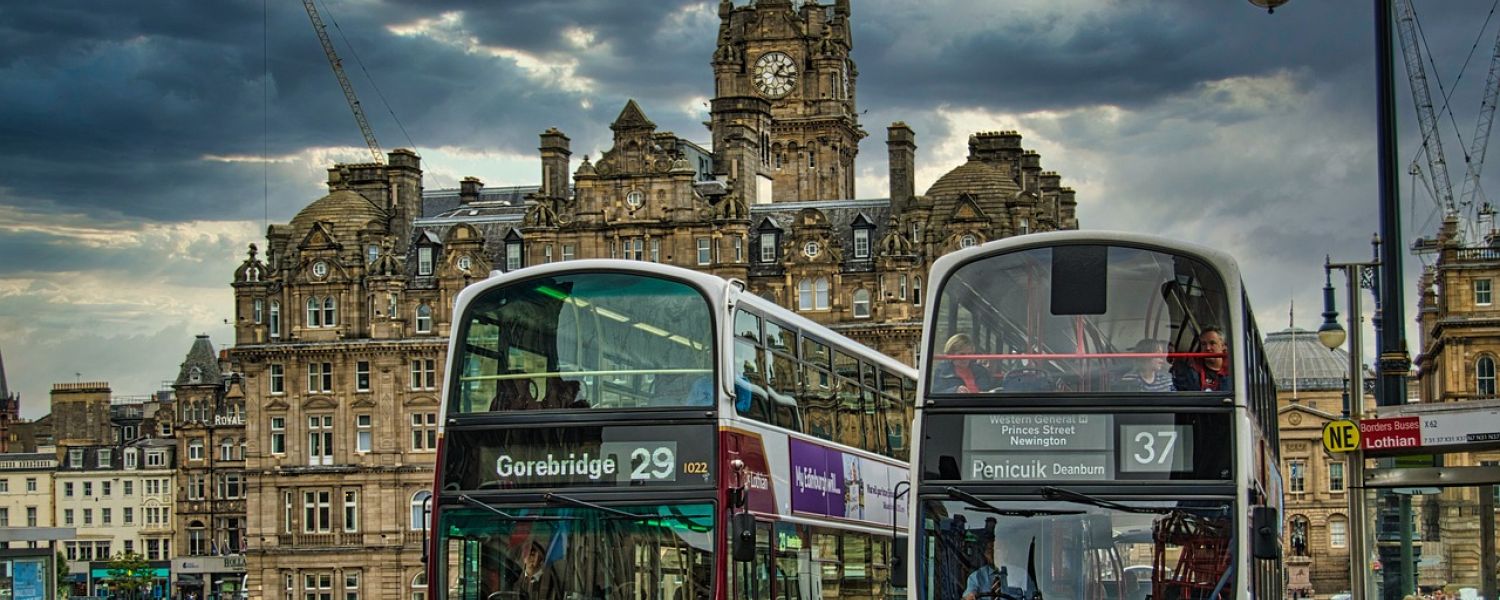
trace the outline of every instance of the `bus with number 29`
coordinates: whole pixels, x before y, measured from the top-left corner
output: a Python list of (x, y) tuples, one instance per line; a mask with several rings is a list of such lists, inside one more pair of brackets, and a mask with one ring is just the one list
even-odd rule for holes
[(907, 551), (912, 596), (925, 600), (1155, 600), (1281, 598), (1284, 583), (1279, 560), (1282, 492), (1273, 383), (1237, 264), (1223, 252), (1152, 236), (1074, 231), (1017, 236), (940, 257), (931, 271), (913, 461), (915, 495)]
[(907, 525), (906, 503), (896, 490), (907, 483), (916, 371), (747, 290), (742, 282), (644, 261), (578, 260), (535, 266), (490, 277), (463, 290), (455, 301), (455, 329), (448, 354), (435, 485), (426, 553), (430, 596), (441, 600), (562, 599), (636, 600), (885, 598), (897, 593), (891, 566), (897, 533)]

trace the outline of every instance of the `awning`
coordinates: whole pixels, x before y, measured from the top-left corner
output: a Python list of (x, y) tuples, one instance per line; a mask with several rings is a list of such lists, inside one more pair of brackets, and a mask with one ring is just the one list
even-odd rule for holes
[(193, 574), (179, 574), (175, 584), (180, 585), (184, 585), (201, 586), (203, 582), (199, 575)]
[(69, 573), (64, 579), (65, 582), (74, 583), (83, 583), (87, 581), (87, 573)]

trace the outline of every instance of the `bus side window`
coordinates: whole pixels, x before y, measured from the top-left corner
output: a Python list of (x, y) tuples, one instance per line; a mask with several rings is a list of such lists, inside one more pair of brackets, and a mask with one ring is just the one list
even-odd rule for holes
[(734, 361), (736, 377), (735, 385), (736, 393), (735, 403), (737, 414), (758, 420), (768, 421), (766, 409), (766, 381), (762, 353), (758, 347), (744, 339), (736, 339), (734, 343)]

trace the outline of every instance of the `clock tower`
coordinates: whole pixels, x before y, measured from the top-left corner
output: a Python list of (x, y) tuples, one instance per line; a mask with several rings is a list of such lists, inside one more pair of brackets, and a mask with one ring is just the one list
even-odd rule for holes
[[(855, 97), (856, 70), (850, 54), (849, 0), (837, 0), (832, 4), (786, 0), (758, 0), (737, 8), (731, 0), (721, 0), (719, 40), (713, 59), (716, 102), (736, 98), (757, 98), (769, 106), (769, 123), (753, 138), (762, 167), (758, 170), (770, 179), (770, 198), (778, 202), (849, 199), (854, 197), (855, 160), (859, 140), (867, 134), (858, 125)], [(715, 153), (721, 153), (719, 127), (733, 125), (716, 113), (712, 126), (715, 130)]]

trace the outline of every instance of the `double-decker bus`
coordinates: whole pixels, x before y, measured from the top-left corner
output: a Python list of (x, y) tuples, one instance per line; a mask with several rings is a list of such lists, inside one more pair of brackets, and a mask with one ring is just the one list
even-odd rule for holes
[(542, 265), (493, 276), (466, 289), (456, 298), (453, 336), (448, 357), (428, 556), (431, 597), (454, 600), (884, 598), (896, 594), (891, 570), (896, 534), (906, 526), (907, 512), (898, 487), (906, 488), (917, 371), (745, 290), (743, 282), (643, 261), (579, 260)]
[(1056, 232), (1015, 237), (952, 253), (936, 261), (930, 279), (913, 467), (916, 490), (908, 549), (913, 596), (924, 599), (993, 598), (1011, 600), (1280, 598), (1284, 587), (1279, 558), (1281, 487), (1273, 382), (1236, 262), (1220, 251), (1149, 236), (1095, 232)]

